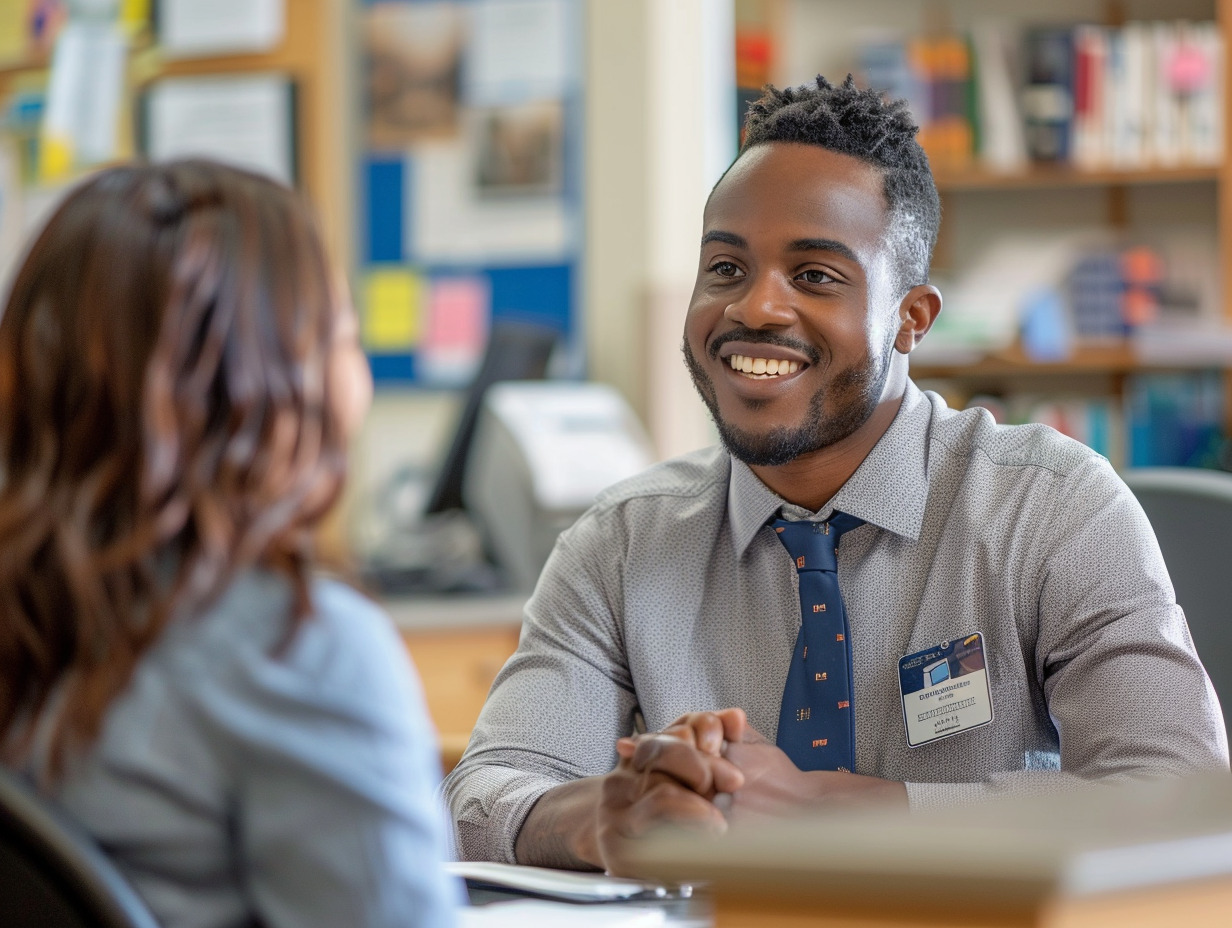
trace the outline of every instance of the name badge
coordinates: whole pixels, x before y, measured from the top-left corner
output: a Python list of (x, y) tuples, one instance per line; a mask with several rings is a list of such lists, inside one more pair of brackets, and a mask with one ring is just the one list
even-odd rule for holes
[(994, 716), (981, 633), (974, 633), (962, 639), (948, 642), (904, 657), (899, 662), (900, 683), (907, 742), (912, 748), (989, 724)]

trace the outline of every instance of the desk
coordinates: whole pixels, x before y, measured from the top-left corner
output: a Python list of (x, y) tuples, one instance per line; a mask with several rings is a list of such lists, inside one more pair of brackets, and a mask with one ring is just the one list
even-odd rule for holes
[(1232, 880), (1183, 883), (1147, 891), (1118, 893), (1106, 896), (1078, 899), (1047, 897), (1028, 907), (1000, 906), (991, 900), (962, 912), (951, 909), (954, 899), (945, 897), (961, 892), (959, 881), (943, 889), (922, 911), (919, 903), (909, 906), (889, 886), (885, 894), (873, 894), (862, 904), (834, 905), (816, 894), (803, 892), (775, 895), (749, 886), (712, 889), (711, 894), (715, 911), (714, 928), (948, 928), (1188, 928), (1227, 928), (1232, 922)]
[(708, 883), (717, 928), (932, 928), (1226, 928), (1232, 924), (1232, 779), (1225, 774), (1118, 786), (1093, 785), (1066, 793), (967, 805), (960, 808), (914, 813), (866, 813), (733, 828), (722, 840), (671, 834), (648, 844), (641, 866), (653, 878)]
[(459, 761), (494, 678), (517, 645), (525, 596), (521, 595), (497, 596), (390, 597), (382, 602), (398, 627), (423, 683), (428, 709), (440, 737), (442, 765), (446, 772)]

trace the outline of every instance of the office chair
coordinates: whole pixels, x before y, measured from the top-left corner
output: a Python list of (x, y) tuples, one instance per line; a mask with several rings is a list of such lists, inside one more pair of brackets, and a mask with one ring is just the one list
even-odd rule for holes
[(1128, 470), (1122, 475), (1148, 516), (1157, 538), (1176, 592), (1177, 602), (1184, 610), (1196, 647), (1219, 697), (1227, 726), (1232, 732), (1232, 565), (1228, 562), (1232, 546), (1232, 473), (1189, 468), (1144, 468)]
[(0, 924), (7, 928), (159, 928), (146, 906), (103, 853), (90, 840), (46, 806), (13, 774), (0, 768)]

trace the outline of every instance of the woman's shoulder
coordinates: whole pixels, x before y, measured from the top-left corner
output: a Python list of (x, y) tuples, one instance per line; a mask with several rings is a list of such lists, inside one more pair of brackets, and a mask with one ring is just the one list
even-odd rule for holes
[(177, 619), (158, 649), (164, 662), (183, 671), (186, 684), (254, 695), (265, 693), (276, 701), (324, 703), (356, 710), (377, 702), (419, 702), (418, 685), (401, 639), (386, 613), (376, 603), (343, 582), (322, 576), (310, 582), (310, 610), (298, 623), (293, 620), (293, 590), (289, 579), (271, 572), (253, 570), (238, 577), (209, 608), (198, 615)]
[(308, 583), (309, 604), (307, 613), (297, 625), (294, 620), (294, 592), (291, 580), (282, 574), (267, 570), (254, 569), (237, 576), (210, 605), (196, 614), (179, 617), (174, 623), (173, 634), (233, 645), (238, 641), (246, 642), (253, 649), (263, 649), (297, 637), (300, 631), (311, 630), (317, 636), (341, 636), (350, 638), (387, 637), (394, 632), (388, 616), (377, 603), (342, 581), (326, 576), (314, 576)]

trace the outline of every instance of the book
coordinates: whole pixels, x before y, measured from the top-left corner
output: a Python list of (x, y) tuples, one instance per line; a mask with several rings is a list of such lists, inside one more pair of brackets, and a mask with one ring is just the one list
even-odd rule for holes
[(1032, 159), (1039, 161), (1065, 161), (1071, 157), (1071, 127), (1074, 110), (1074, 32), (1071, 28), (1037, 27), (1027, 30), (1024, 41), (1024, 52), (1026, 77), (1022, 93), (1022, 102), (1028, 151)]

